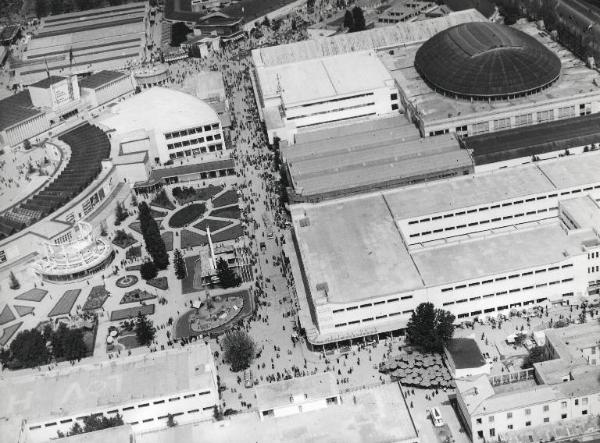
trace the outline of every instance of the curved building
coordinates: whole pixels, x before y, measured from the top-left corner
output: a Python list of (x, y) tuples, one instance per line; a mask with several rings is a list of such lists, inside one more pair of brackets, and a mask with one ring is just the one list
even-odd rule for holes
[(144, 150), (148, 150), (151, 157), (158, 163), (163, 163), (183, 157), (201, 157), (196, 161), (203, 161), (204, 157), (220, 157), (226, 149), (221, 122), (216, 111), (204, 101), (186, 93), (161, 87), (152, 87), (135, 96), (112, 107), (109, 115), (102, 118), (102, 125), (115, 129), (122, 154), (127, 154)]
[(102, 270), (109, 265), (114, 257), (114, 252), (109, 242), (101, 238), (96, 237), (90, 224), (85, 222), (78, 222), (73, 230), (74, 239), (60, 244), (52, 243), (44, 243), (45, 256), (35, 264), (34, 270), (45, 280), (52, 281), (70, 281), (83, 278)]
[(437, 34), (422, 45), (417, 52), (415, 58), (415, 68), (424, 80), (434, 89), (442, 94), (458, 97), (477, 99), (501, 99), (517, 97), (541, 91), (556, 81), (561, 73), (561, 62), (558, 56), (533, 37), (519, 30), (499, 24), (487, 22), (477, 22), (458, 25)]

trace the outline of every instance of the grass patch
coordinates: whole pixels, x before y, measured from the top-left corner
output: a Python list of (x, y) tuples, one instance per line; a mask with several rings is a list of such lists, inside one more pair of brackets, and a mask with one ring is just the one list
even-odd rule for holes
[(150, 209), (150, 215), (154, 218), (163, 218), (169, 213), (167, 212), (161, 211), (151, 208)]
[(211, 235), (212, 240), (216, 243), (236, 239), (244, 235), (244, 231), (242, 226), (239, 224), (222, 231)]
[(92, 287), (91, 291), (86, 300), (82, 309), (84, 310), (92, 310), (101, 308), (110, 295), (110, 293), (106, 290), (104, 286), (100, 285)]
[(179, 210), (173, 214), (169, 221), (169, 226), (173, 228), (180, 228), (188, 225), (196, 220), (201, 217), (204, 213), (206, 209), (205, 205), (201, 203), (195, 203), (184, 207)]
[(213, 199), (212, 204), (213, 202), (213, 207), (217, 208), (232, 205), (238, 203), (238, 193), (234, 190), (228, 190), (222, 194), (217, 197)]
[(118, 321), (137, 317), (140, 313), (143, 315), (150, 315), (154, 314), (155, 308), (154, 303), (149, 305), (139, 306), (112, 311), (111, 314), (110, 321)]
[(207, 236), (183, 229), (180, 234), (181, 238), (180, 240), (181, 242), (181, 249), (185, 249), (189, 247), (200, 246), (208, 244)]
[(173, 232), (171, 231), (167, 231), (160, 234), (164, 242), (167, 251), (172, 251), (173, 249)]
[(167, 210), (171, 210), (175, 209), (175, 205), (173, 203), (169, 198), (167, 195), (166, 191), (164, 189), (159, 192), (151, 202), (150, 204)]
[(167, 277), (156, 277), (158, 278), (151, 279), (147, 281), (147, 284), (153, 287), (163, 290), (167, 290), (168, 288), (168, 281)]
[(131, 235), (120, 229), (116, 231), (115, 237), (112, 242), (115, 245), (123, 249), (125, 249), (137, 242), (136, 241), (135, 238)]
[(206, 232), (207, 228), (210, 228), (211, 234), (218, 230), (223, 228), (233, 223), (232, 221), (221, 220), (211, 219), (205, 219), (193, 226), (198, 229)]
[(135, 334), (129, 334), (131, 335), (127, 335), (120, 337), (118, 337), (117, 342), (122, 345), (127, 349), (130, 349), (135, 348), (140, 346), (140, 345)]
[(124, 304), (138, 302), (150, 299), (156, 298), (156, 295), (143, 290), (138, 289), (134, 289), (134, 290), (126, 292), (121, 299), (120, 304)]
[(81, 291), (80, 289), (75, 289), (73, 290), (69, 290), (64, 293), (49, 313), (47, 317), (50, 317), (69, 314), (77, 299)]
[(29, 290), (22, 294), (14, 298), (20, 300), (39, 302), (43, 300), (43, 299), (46, 295), (48, 291), (42, 289), (36, 288)]
[(230, 207), (225, 207), (216, 209), (210, 212), (209, 216), (213, 217), (217, 217), (235, 219), (241, 219), (241, 210), (236, 206), (232, 206)]

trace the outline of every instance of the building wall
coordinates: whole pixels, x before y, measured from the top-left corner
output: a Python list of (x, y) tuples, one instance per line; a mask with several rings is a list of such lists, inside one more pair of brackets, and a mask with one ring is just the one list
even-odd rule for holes
[(497, 413), (483, 414), (479, 413), (470, 417), (473, 441), (495, 440), (499, 434), (519, 430), (524, 430), (528, 428), (562, 421), (600, 413), (600, 398), (597, 393), (591, 393), (587, 395), (572, 397), (565, 397), (546, 402), (534, 403), (526, 407), (511, 409), (510, 405), (506, 404), (506, 410)]
[[(398, 92), (394, 85), (369, 91), (365, 91), (343, 97), (337, 97), (333, 100), (300, 104), (302, 105), (289, 106), (284, 103), (284, 109), (286, 125), (298, 128), (343, 120), (361, 116), (374, 115), (385, 115), (394, 112), (398, 112)], [(291, 144), (294, 140), (288, 140)]]
[(596, 113), (600, 112), (600, 94), (594, 92), (578, 94), (573, 97), (553, 100), (543, 100), (541, 95), (539, 100), (515, 105), (504, 111), (496, 110), (474, 114), (464, 114), (460, 116), (445, 117), (439, 120), (426, 120), (419, 115), (412, 104), (403, 96), (403, 102), (406, 112), (416, 120), (422, 136), (432, 136), (455, 132), (460, 135), (477, 135), (512, 128)]
[(208, 157), (216, 157), (216, 153), (223, 152), (227, 149), (225, 143), (221, 123), (216, 119), (203, 122), (199, 121), (196, 126), (192, 126), (175, 130), (161, 134), (157, 133), (157, 149), (160, 161), (164, 163), (171, 159), (214, 153)]
[(49, 117), (45, 114), (40, 114), (7, 129), (3, 131), (0, 131), (0, 141), (2, 145), (13, 146), (21, 143), (26, 140), (36, 136), (46, 131), (51, 128)]
[(135, 89), (132, 78), (129, 76), (114, 81), (102, 86), (98, 89), (86, 88), (82, 88), (81, 92), (84, 99), (87, 103), (88, 107), (93, 108), (97, 107), (124, 95), (133, 93)]

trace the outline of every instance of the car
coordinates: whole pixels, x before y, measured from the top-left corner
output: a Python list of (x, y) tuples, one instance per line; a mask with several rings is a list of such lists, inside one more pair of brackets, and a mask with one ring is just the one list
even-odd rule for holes
[(438, 408), (437, 407), (433, 407), (429, 410), (429, 414), (432, 421), (435, 427), (439, 427), (444, 426), (444, 422), (442, 418), (441, 414)]
[(252, 378), (252, 371), (248, 369), (244, 371), (244, 384), (246, 388), (249, 388), (253, 387), (254, 384)]

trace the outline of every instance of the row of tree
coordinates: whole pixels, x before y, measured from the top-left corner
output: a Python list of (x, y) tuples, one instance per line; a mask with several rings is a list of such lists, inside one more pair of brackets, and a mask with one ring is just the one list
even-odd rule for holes
[(92, 432), (114, 427), (123, 425), (124, 423), (121, 415), (117, 413), (116, 415), (109, 417), (102, 415), (94, 414), (83, 417), (83, 426), (80, 425), (79, 422), (75, 422), (67, 433), (63, 433), (61, 430), (57, 431), (58, 437), (63, 438), (69, 436)]
[(158, 270), (163, 270), (167, 268), (169, 264), (169, 257), (163, 240), (160, 234), (158, 225), (152, 216), (149, 207), (145, 202), (141, 202), (138, 206), (139, 212), (140, 229), (142, 233), (148, 254), (149, 254), (154, 264)]
[(349, 30), (349, 32), (355, 32), (362, 31), (366, 29), (366, 24), (363, 11), (360, 7), (356, 6), (351, 10), (346, 10), (343, 24), (345, 28)]
[(3, 364), (13, 368), (32, 367), (43, 365), (48, 363), (54, 359), (59, 360), (67, 360), (71, 361), (83, 358), (87, 355), (88, 350), (85, 344), (83, 332), (82, 328), (68, 328), (65, 324), (61, 323), (59, 327), (54, 331), (48, 324), (42, 333), (37, 329), (25, 330), (20, 332), (11, 343), (8, 350), (3, 350), (0, 354), (0, 360)]

